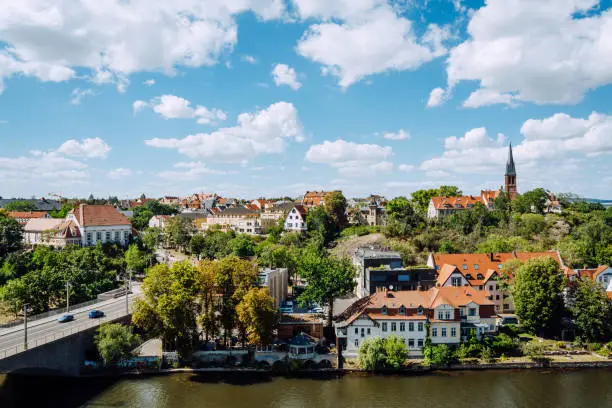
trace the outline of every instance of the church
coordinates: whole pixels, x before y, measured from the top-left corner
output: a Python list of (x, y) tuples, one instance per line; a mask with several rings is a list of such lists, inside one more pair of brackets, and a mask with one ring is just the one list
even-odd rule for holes
[(506, 170), (504, 178), (504, 185), (503, 189), (497, 190), (482, 190), (480, 194), (476, 196), (471, 195), (467, 196), (454, 196), (450, 197), (444, 196), (440, 196), (432, 197), (429, 204), (427, 214), (427, 218), (436, 218), (450, 215), (457, 211), (473, 208), (476, 203), (482, 203), (487, 209), (492, 209), (495, 199), (504, 191), (512, 200), (518, 195), (517, 184), (517, 177), (515, 165), (513, 157), (512, 145), (510, 144), (508, 150), (508, 156), (506, 164)]

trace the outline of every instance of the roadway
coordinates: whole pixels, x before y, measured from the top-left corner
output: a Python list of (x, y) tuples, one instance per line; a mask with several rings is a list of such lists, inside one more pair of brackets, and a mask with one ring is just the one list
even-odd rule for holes
[[(114, 320), (126, 316), (126, 305), (125, 296), (119, 298), (107, 300), (102, 302), (78, 309), (70, 310), (70, 314), (74, 315), (74, 320), (69, 322), (63, 323), (58, 322), (58, 318), (64, 314), (53, 316), (28, 323), (28, 348), (32, 348), (78, 332), (89, 329), (104, 322)], [(22, 352), (24, 349), (24, 325), (0, 330), (0, 359)], [(95, 309), (103, 311), (106, 316), (96, 319), (89, 319), (88, 312)], [(135, 284), (133, 288), (135, 293), (129, 295), (128, 300), (128, 307), (131, 311), (131, 305), (135, 297), (139, 295), (139, 289)]]

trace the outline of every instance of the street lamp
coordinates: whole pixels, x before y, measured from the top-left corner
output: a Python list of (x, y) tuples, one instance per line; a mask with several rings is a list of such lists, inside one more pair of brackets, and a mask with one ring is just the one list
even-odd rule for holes
[(69, 311), (69, 288), (72, 287), (71, 283), (68, 281), (66, 281), (66, 296), (67, 300), (66, 309), (66, 313), (70, 312)]
[(24, 322), (24, 350), (27, 350), (28, 348), (27, 328), (27, 313), (29, 308), (29, 304), (25, 303), (23, 304)]
[(131, 270), (129, 270), (128, 273), (128, 277), (125, 278), (126, 283), (125, 296), (126, 315), (130, 314), (129, 313), (129, 309), (128, 298), (129, 291), (131, 287)]

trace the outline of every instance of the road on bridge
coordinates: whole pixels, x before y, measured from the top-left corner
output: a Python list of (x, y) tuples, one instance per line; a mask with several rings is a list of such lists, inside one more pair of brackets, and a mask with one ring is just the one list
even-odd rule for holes
[[(125, 297), (120, 297), (95, 304), (79, 309), (69, 311), (74, 317), (74, 321), (63, 323), (58, 322), (58, 319), (62, 314), (32, 322), (28, 324), (28, 348), (31, 349), (38, 346), (98, 325), (104, 322), (114, 320), (126, 316), (126, 304)], [(24, 325), (0, 330), (0, 359), (19, 353), (24, 351)], [(96, 319), (89, 319), (88, 312), (95, 309), (103, 311), (106, 316)], [(130, 294), (128, 300), (128, 307), (131, 311), (131, 305), (135, 297), (139, 296), (139, 288), (134, 287), (134, 293)]]

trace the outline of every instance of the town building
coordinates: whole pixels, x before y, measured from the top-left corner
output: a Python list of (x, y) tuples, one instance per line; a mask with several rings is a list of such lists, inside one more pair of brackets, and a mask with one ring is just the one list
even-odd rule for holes
[(0, 197), (0, 208), (5, 208), (9, 204), (16, 201), (22, 202), (26, 202), (32, 204), (36, 207), (36, 211), (41, 211), (48, 212), (61, 209), (61, 205), (60, 201), (56, 200), (48, 199), (43, 197), (39, 199), (33, 198), (28, 199), (16, 198), (7, 199)]
[(265, 268), (259, 271), (259, 286), (267, 288), (270, 295), (273, 299), (277, 308), (287, 299), (288, 293), (288, 268)]
[(404, 267), (400, 253), (386, 248), (377, 249), (372, 247), (366, 248), (356, 248), (352, 261), (356, 268), (358, 281), (356, 289), (356, 293), (358, 297), (365, 297), (375, 293), (378, 289), (383, 288), (400, 291), (421, 289), (424, 290), (435, 286), (436, 278), (436, 274), (434, 269), (430, 267)]
[(576, 272), (580, 278), (586, 278), (591, 280), (600, 284), (604, 290), (612, 283), (612, 267), (605, 265), (601, 265), (596, 268), (586, 269), (577, 269)]
[(125, 246), (129, 243), (132, 232), (132, 226), (129, 220), (114, 207), (111, 205), (97, 205), (81, 204), (67, 214), (66, 220), (73, 221), (78, 227), (80, 234), (82, 246), (90, 246), (95, 245), (99, 242), (104, 243), (115, 243)]
[(508, 159), (507, 159), (505, 176), (504, 191), (511, 198), (509, 199), (513, 199), (518, 195), (517, 184), (517, 175), (514, 161), (513, 156), (512, 146), (510, 142), (508, 152)]
[(301, 233), (307, 231), (307, 223), (306, 219), (307, 211), (307, 207), (299, 204), (295, 204), (289, 212), (286, 217), (284, 225), (284, 230), (292, 232), (299, 232)]
[(451, 254), (431, 253), (426, 264), (437, 272), (436, 286), (443, 287), (471, 287), (480, 291), (486, 291), (491, 297), (497, 313), (509, 313), (514, 312), (514, 305), (510, 293), (503, 290), (502, 277), (504, 273), (503, 264), (511, 260), (518, 260), (522, 262), (536, 258), (549, 257), (558, 262), (561, 269), (566, 274), (572, 270), (565, 266), (558, 251), (548, 252), (522, 252), (500, 253), (468, 254)]
[(23, 241), (27, 245), (44, 245), (62, 248), (68, 245), (81, 245), (81, 237), (79, 228), (73, 221), (64, 219), (44, 218), (33, 218), (28, 221), (24, 227)]
[(373, 294), (358, 300), (335, 319), (336, 334), (346, 348), (346, 355), (353, 355), (357, 353), (361, 344), (369, 338), (384, 338), (395, 335), (404, 340), (410, 356), (420, 357), (427, 338), (427, 326), (429, 324), (431, 344), (446, 344), (453, 345), (465, 340), (471, 335), (478, 337), (496, 331), (496, 315), (493, 304), (488, 298), (488, 294), (469, 287), (435, 287), (425, 291), (393, 291), (382, 288)]
[(301, 203), (306, 209), (317, 206), (324, 205), (326, 198), (330, 196), (333, 193), (339, 191), (307, 191), (303, 197)]
[(180, 201), (178, 196), (164, 196), (158, 201), (162, 204), (167, 205), (173, 205), (178, 206)]
[(302, 333), (303, 333), (316, 338), (323, 338), (324, 319), (321, 315), (312, 313), (294, 313), (290, 314), (281, 314), (279, 321), (277, 332), (277, 337), (281, 340), (288, 340)]
[(255, 235), (265, 233), (268, 231), (262, 225), (259, 211), (247, 208), (243, 206), (235, 206), (237, 207), (226, 208), (225, 210), (211, 214), (206, 217), (206, 223), (200, 226), (201, 229), (206, 230), (214, 226), (218, 226), (221, 230), (226, 231), (232, 230), (239, 233), (243, 233)]
[(148, 226), (151, 228), (161, 228), (161, 229), (165, 228), (168, 222), (172, 217), (168, 215), (154, 215), (149, 221)]
[(13, 211), (8, 212), (8, 217), (11, 218), (16, 219), (18, 223), (25, 227), (29, 220), (33, 219), (48, 218), (52, 218), (47, 212), (41, 211), (31, 211), (25, 212)]

